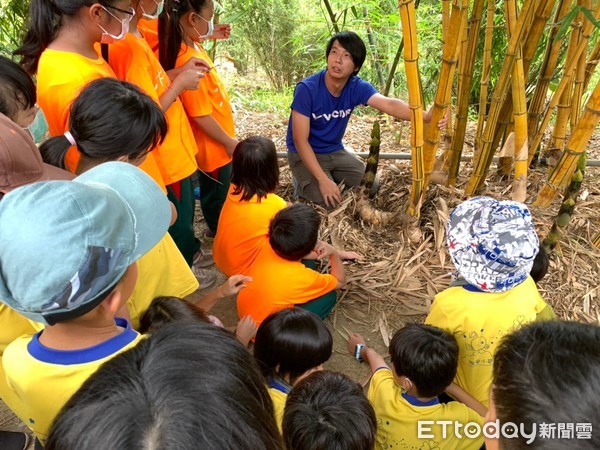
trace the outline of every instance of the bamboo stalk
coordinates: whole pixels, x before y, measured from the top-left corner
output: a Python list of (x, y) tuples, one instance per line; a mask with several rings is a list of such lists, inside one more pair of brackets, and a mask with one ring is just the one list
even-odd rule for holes
[(486, 19), (486, 23), (484, 44), (482, 70), (482, 73), (480, 85), (480, 90), (479, 109), (477, 127), (475, 135), (475, 148), (476, 150), (481, 148), (481, 135), (483, 128), (487, 111), (488, 99), (488, 92), (490, 81), (490, 76), (492, 49), (495, 5), (495, 0), (488, 0)]
[(600, 39), (598, 39), (588, 58), (585, 71), (584, 92), (585, 92), (589, 84), (592, 75), (597, 65), (600, 60)]
[[(570, 64), (565, 67), (563, 76), (555, 91), (543, 117), (541, 125), (531, 142), (530, 146), (536, 148), (539, 146), (543, 136), (544, 131), (548, 125), (551, 117), (551, 113), (558, 103), (564, 90), (567, 86), (571, 78), (571, 76), (579, 57), (586, 48), (589, 37), (594, 27), (593, 23), (585, 19), (583, 27), (582, 38), (572, 56)], [(593, 14), (593, 15), (597, 20), (600, 15), (600, 2), (598, 2)], [(529, 158), (533, 158), (532, 154)]]
[(378, 166), (380, 150), (380, 123), (377, 119), (373, 124), (373, 127), (371, 133), (371, 139), (369, 149), (369, 155), (368, 157), (364, 176), (361, 184), (368, 190), (371, 188), (375, 180)]
[(340, 31), (338, 24), (337, 25), (337, 20), (334, 13), (330, 3), (329, 0), (323, 0), (324, 3), (333, 27), (335, 33), (339, 33)]
[(592, 243), (596, 248), (600, 249), (600, 232), (593, 237)]
[(545, 207), (549, 205), (555, 196), (559, 189), (563, 189), (572, 177), (577, 168), (581, 155), (584, 153), (590, 138), (595, 131), (597, 125), (600, 120), (600, 79), (587, 103), (583, 113), (567, 144), (565, 149), (560, 159), (536, 198), (534, 205)]
[(377, 49), (374, 35), (369, 16), (367, 7), (363, 7), (364, 22), (366, 27), (368, 41), (371, 52), (373, 59), (374, 65), (378, 80), (379, 84), (379, 89), (384, 88), (385, 82), (379, 56)]
[(530, 16), (534, 10), (534, 0), (525, 0), (521, 13), (514, 28), (514, 32), (510, 38), (507, 50), (496, 86), (494, 91), (486, 124), (482, 140), (482, 148), (475, 155), (473, 172), (464, 191), (468, 195), (472, 195), (477, 189), (484, 178), (487, 171), (488, 157), (491, 162), (491, 155), (493, 151), (491, 144), (495, 133), (496, 125), (508, 87), (519, 45), (521, 44), (526, 32), (525, 26), (529, 21)]
[[(563, 37), (557, 38), (558, 25), (570, 10), (572, 5), (572, 0), (560, 0), (551, 31), (548, 37), (545, 54), (536, 84), (533, 96), (528, 111), (528, 136), (534, 136), (539, 129), (538, 126), (539, 120), (543, 110), (548, 89), (558, 63)], [(535, 146), (530, 142), (530, 150), (535, 153), (539, 151), (539, 143)]]
[(459, 40), (462, 33), (461, 29), (468, 10), (468, 0), (455, 0), (452, 7), (452, 13), (449, 25), (449, 33), (448, 38), (443, 48), (442, 64), (430, 125), (427, 127), (423, 150), (424, 158), (424, 187), (423, 192), (425, 192), (431, 176), (441, 133), (440, 129), (436, 125), (442, 118), (447, 111), (450, 100), (451, 92), (456, 66), (456, 57)]
[(418, 217), (420, 213), (421, 202), (421, 194), (424, 184), (423, 157), (423, 108), (421, 82), (418, 66), (418, 53), (415, 8), (414, 0), (398, 0), (404, 43), (404, 58), (408, 89), (409, 105), (411, 116), (411, 140), (412, 166), (412, 184), (408, 211), (409, 215)]
[(534, 56), (537, 49), (544, 30), (554, 8), (556, 0), (540, 0), (531, 25), (528, 36), (523, 45), (523, 62), (526, 79), (528, 77), (529, 69)]
[(475, 0), (473, 4), (468, 30), (468, 38), (466, 50), (461, 69), (461, 75), (459, 78), (459, 86), (456, 110), (456, 121), (453, 139), (449, 157), (448, 180), (448, 185), (455, 185), (460, 165), (460, 158), (464, 144), (466, 128), (468, 117), (469, 98), (475, 63), (475, 58), (481, 22), (485, 0)]
[[(526, 196), (528, 160), (527, 139), (527, 111), (525, 91), (525, 85), (522, 50), (519, 44), (515, 51), (515, 60), (512, 72), (512, 95), (514, 126), (514, 148), (515, 174), (513, 182), (513, 187), (512, 200), (520, 202), (525, 202)], [(509, 35), (510, 37), (515, 30), (517, 17), (517, 9), (516, 0), (506, 0), (505, 5)]]
[(569, 223), (573, 215), (579, 191), (584, 177), (587, 157), (585, 151), (578, 160), (577, 169), (572, 175), (570, 184), (566, 189), (563, 195), (563, 199), (557, 215), (554, 221), (550, 231), (547, 236), (543, 239), (542, 244), (546, 250), (550, 251), (554, 250), (562, 237), (564, 230)]
[[(584, 92), (584, 88), (586, 64), (586, 52), (584, 51), (579, 58), (575, 71), (575, 75), (573, 83), (573, 90), (570, 117), (570, 126), (571, 130), (575, 127), (579, 118), (581, 113), (582, 97)], [(581, 5), (588, 10), (591, 9), (591, 0), (582, 0)]]

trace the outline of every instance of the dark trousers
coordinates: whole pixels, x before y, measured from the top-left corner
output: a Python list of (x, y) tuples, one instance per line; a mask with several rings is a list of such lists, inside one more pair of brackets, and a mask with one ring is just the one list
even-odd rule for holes
[(231, 174), (231, 163), (229, 163), (209, 173), (198, 171), (198, 175), (200, 190), (200, 203), (203, 214), (209, 230), (216, 235), (220, 213), (227, 196), (229, 190)]

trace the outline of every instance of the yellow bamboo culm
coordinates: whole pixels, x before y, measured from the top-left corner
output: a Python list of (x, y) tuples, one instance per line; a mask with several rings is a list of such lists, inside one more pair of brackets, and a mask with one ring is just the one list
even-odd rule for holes
[[(558, 63), (563, 37), (557, 38), (558, 25), (570, 10), (572, 5), (572, 0), (560, 0), (560, 2), (555, 16), (554, 23), (547, 41), (547, 45), (543, 61), (535, 87), (534, 93), (528, 109), (528, 136), (534, 136), (539, 129), (538, 126), (539, 119), (542, 113), (548, 89)], [(537, 151), (537, 146), (530, 144), (531, 153)]]
[(560, 159), (536, 198), (534, 205), (543, 207), (547, 207), (552, 201), (558, 192), (565, 187), (569, 183), (576, 168), (580, 157), (585, 152), (586, 147), (600, 120), (600, 80), (599, 80), (587, 103), (583, 113), (568, 141)]
[[(515, 52), (515, 60), (512, 72), (512, 96), (515, 139), (514, 146), (515, 176), (514, 174), (512, 199), (515, 201), (524, 202), (526, 198), (528, 160), (527, 137), (527, 112), (523, 63), (521, 46), (517, 45)], [(516, 0), (505, 0), (505, 6), (509, 32), (509, 37), (515, 30), (517, 18), (517, 9)]]
[[(545, 130), (549, 123), (553, 110), (557, 105), (563, 92), (570, 82), (576, 65), (581, 54), (586, 50), (590, 35), (594, 28), (594, 24), (590, 21), (586, 19), (583, 26), (582, 37), (570, 59), (570, 63), (566, 65), (562, 78), (553, 95), (544, 114), (541, 124), (537, 132), (531, 141), (530, 148), (537, 148), (540, 144)], [(600, 0), (594, 9), (593, 16), (597, 21), (600, 16)], [(533, 154), (530, 153), (529, 161), (533, 160)]]
[(476, 150), (481, 148), (481, 135), (485, 121), (488, 99), (488, 92), (490, 81), (490, 76), (492, 49), (494, 22), (495, 4), (496, 4), (495, 0), (488, 0), (486, 19), (486, 23), (483, 54), (482, 73), (480, 87), (480, 94), (478, 120), (475, 136), (475, 148)]
[(556, 0), (540, 0), (531, 25), (527, 38), (523, 44), (523, 64), (525, 77), (527, 78), (531, 64), (538, 47), (540, 39), (543, 35), (544, 29), (550, 17), (555, 5)]
[(451, 0), (442, 0), (442, 46), (444, 46), (448, 38), (448, 34), (450, 18), (451, 6), (452, 3)]
[(600, 249), (600, 232), (593, 237), (592, 243), (596, 248)]
[(443, 47), (442, 64), (431, 120), (426, 132), (423, 150), (424, 162), (424, 183), (422, 195), (426, 192), (433, 168), (439, 143), (441, 132), (437, 125), (447, 111), (450, 99), (456, 64), (456, 55), (460, 37), (462, 33), (462, 28), (468, 7), (468, 0), (455, 0), (453, 4), (451, 17), (449, 25), (449, 33), (448, 38)]
[(595, 69), (597, 65), (600, 60), (600, 39), (598, 39), (588, 58), (586, 65), (584, 86), (583, 90), (586, 91), (587, 87), (588, 86)]
[(482, 139), (482, 148), (475, 155), (473, 163), (473, 172), (469, 180), (465, 189), (465, 194), (469, 195), (473, 195), (479, 187), (487, 172), (488, 166), (488, 162), (493, 154), (492, 144), (496, 128), (496, 124), (498, 120), (509, 84), (518, 49), (522, 43), (526, 31), (526, 26), (530, 21), (531, 14), (533, 14), (536, 3), (534, 0), (525, 0), (521, 13), (518, 18), (510, 38), (508, 46), (496, 86), (494, 90)]
[(424, 183), (423, 154), (423, 108), (421, 84), (418, 66), (418, 53), (415, 8), (414, 0), (399, 0), (398, 5), (400, 13), (404, 43), (404, 58), (408, 89), (409, 105), (411, 116), (411, 126), (412, 182), (410, 201), (407, 212), (410, 216), (418, 217), (420, 213), (420, 201)]
[[(573, 85), (573, 90), (571, 106), (570, 121), (570, 126), (571, 130), (575, 127), (581, 113), (582, 99), (584, 91), (585, 74), (586, 66), (586, 52), (583, 52), (579, 58), (575, 71), (575, 75)], [(591, 9), (591, 0), (583, 0), (581, 4), (586, 9)]]
[(472, 7), (471, 16), (469, 20), (468, 35), (467, 32), (467, 27), (464, 27), (463, 35), (467, 35), (467, 43), (466, 47), (462, 46), (466, 51), (461, 51), (461, 61), (459, 61), (459, 75), (458, 80), (459, 84), (456, 111), (456, 121), (451, 149), (449, 154), (445, 156), (448, 162), (448, 185), (455, 185), (460, 165), (460, 159), (465, 138), (468, 115), (469, 98), (473, 76), (477, 46), (479, 35), (481, 20), (485, 4), (485, 0), (475, 0)]

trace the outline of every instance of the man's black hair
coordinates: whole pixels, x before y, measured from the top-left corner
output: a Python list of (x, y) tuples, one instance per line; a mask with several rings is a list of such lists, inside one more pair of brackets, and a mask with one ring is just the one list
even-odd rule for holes
[(366, 47), (362, 39), (355, 32), (349, 31), (344, 31), (335, 34), (329, 41), (326, 48), (326, 57), (328, 57), (335, 41), (337, 41), (351, 56), (355, 66), (354, 75), (358, 74), (366, 58)]

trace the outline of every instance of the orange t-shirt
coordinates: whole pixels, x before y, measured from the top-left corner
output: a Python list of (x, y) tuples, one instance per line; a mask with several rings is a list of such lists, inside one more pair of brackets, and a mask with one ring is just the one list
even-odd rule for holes
[(246, 274), (259, 252), (264, 242), (268, 243), (267, 235), (270, 221), (275, 214), (287, 206), (285, 200), (275, 194), (269, 194), (258, 203), (256, 195), (248, 201), (240, 201), (241, 195), (235, 195), (231, 192), (236, 187), (232, 185), (220, 214), (216, 236), (213, 245), (213, 255), (216, 265), (225, 275), (230, 276), (236, 274)]
[(153, 52), (158, 53), (159, 38), (158, 35), (158, 19), (149, 19), (141, 18), (138, 23), (138, 29), (147, 41)]
[(253, 280), (238, 294), (237, 303), (238, 314), (240, 318), (250, 315), (258, 325), (269, 315), (279, 310), (308, 302), (317, 298), (335, 289), (338, 282), (334, 276), (329, 274), (322, 274), (305, 266), (301, 262), (285, 260), (277, 255), (271, 247), (267, 240), (262, 247), (246, 275), (251, 276)]
[[(171, 84), (168, 76), (165, 72), (145, 39), (136, 36), (132, 33), (128, 33), (125, 38), (114, 43), (109, 46), (109, 63), (118, 78), (135, 84), (139, 87), (158, 103), (160, 98)], [(164, 141), (152, 152), (160, 170), (165, 183), (169, 185), (189, 176), (195, 172), (197, 168), (195, 157), (197, 148), (190, 125), (181, 101), (177, 98), (174, 103), (164, 112), (168, 123), (168, 131)]]
[[(37, 76), (37, 90), (38, 104), (43, 111), (48, 124), (50, 136), (60, 136), (68, 130), (68, 121), (70, 113), (70, 106), (81, 90), (90, 82), (97, 79), (107, 77), (115, 78), (115, 74), (108, 64), (99, 56), (94, 60), (73, 52), (45, 49), (41, 55), (39, 62)], [(71, 171), (75, 172), (79, 158), (79, 154), (76, 147), (70, 147), (64, 162)]]
[[(213, 69), (205, 73), (205, 77), (200, 80), (199, 89), (194, 91), (190, 90), (182, 92), (181, 98), (187, 114), (191, 118), (211, 115), (226, 133), (231, 137), (235, 137), (235, 130), (233, 113), (226, 89), (214, 66), (208, 54), (200, 45), (190, 46), (183, 44), (176, 62), (176, 67), (181, 67), (194, 56), (208, 62)], [(196, 159), (201, 170), (210, 172), (224, 166), (230, 162), (231, 158), (227, 153), (225, 147), (217, 141), (207, 135), (190, 119), (198, 148)]]

